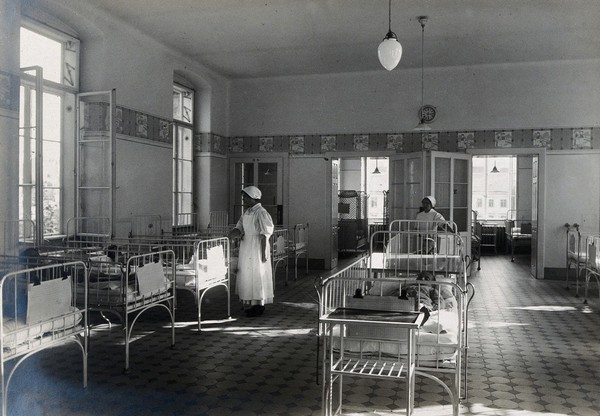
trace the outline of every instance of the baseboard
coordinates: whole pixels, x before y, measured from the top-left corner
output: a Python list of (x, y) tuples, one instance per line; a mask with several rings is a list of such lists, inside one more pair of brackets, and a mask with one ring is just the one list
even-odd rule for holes
[[(566, 278), (566, 268), (544, 268), (544, 279), (547, 280), (565, 280)], [(575, 277), (575, 273), (572, 269), (572, 277), (574, 278)]]

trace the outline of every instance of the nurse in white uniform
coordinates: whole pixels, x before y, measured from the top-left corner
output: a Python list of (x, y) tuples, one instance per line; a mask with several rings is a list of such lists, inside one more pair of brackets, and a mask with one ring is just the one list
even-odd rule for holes
[(259, 316), (263, 314), (266, 304), (272, 303), (274, 297), (269, 238), (272, 234), (274, 229), (272, 218), (260, 202), (262, 194), (256, 186), (247, 186), (242, 191), (242, 197), (245, 210), (235, 227), (228, 235), (229, 238), (241, 238), (236, 286), (236, 291), (245, 308), (247, 316)]

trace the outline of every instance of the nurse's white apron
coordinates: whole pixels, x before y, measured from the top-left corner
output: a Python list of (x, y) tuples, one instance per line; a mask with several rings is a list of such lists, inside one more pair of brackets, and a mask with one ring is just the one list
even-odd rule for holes
[(260, 235), (256, 229), (255, 224), (255, 215), (243, 215), (242, 219), (243, 223), (244, 235), (240, 243), (236, 289), (240, 300), (254, 304), (263, 304), (272, 303), (274, 295), (273, 289), (272, 268), (270, 258), (270, 245), (267, 235), (267, 262), (262, 262), (260, 239)]

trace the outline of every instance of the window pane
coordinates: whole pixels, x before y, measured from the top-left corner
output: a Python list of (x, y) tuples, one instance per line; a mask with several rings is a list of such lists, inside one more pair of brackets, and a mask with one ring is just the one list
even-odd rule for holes
[(21, 28), (20, 35), (20, 67), (39, 66), (43, 67), (43, 75), (44, 79), (59, 83), (61, 83), (62, 53), (62, 43), (51, 39), (24, 28)]
[[(477, 201), (478, 207), (480, 199), (482, 202), (482, 207), (478, 212), (480, 220), (502, 220), (506, 218), (508, 207), (512, 206), (515, 202), (515, 193), (517, 176), (514, 156), (484, 156), (480, 157), (474, 157), (472, 165), (473, 169), (472, 198)], [(495, 166), (497, 171), (492, 172)]]
[(110, 199), (107, 195), (107, 191), (99, 189), (80, 189), (80, 200), (82, 216), (89, 217), (106, 217), (110, 210)]
[(44, 140), (60, 141), (61, 133), (61, 126), (62, 112), (61, 97), (55, 94), (43, 93), (43, 136)]
[(19, 186), (19, 219), (24, 220), (31, 220), (35, 221), (35, 203), (34, 188), (31, 186)]
[(173, 118), (176, 120), (181, 120), (181, 94), (178, 90), (174, 90), (173, 93)]
[[(367, 158), (367, 188), (369, 204), (368, 215), (369, 220), (380, 220), (384, 218), (385, 204), (385, 193), (388, 188), (389, 167), (388, 158)], [(373, 173), (376, 169), (380, 172), (379, 174)]]
[(108, 142), (102, 141), (90, 141), (88, 142), (81, 142), (79, 146), (79, 161), (80, 165), (79, 182), (79, 186), (94, 186), (98, 187), (103, 186), (107, 187), (110, 186), (110, 146)]
[(173, 118), (176, 120), (191, 124), (193, 124), (193, 106), (194, 94), (193, 90), (178, 85), (174, 85), (173, 90)]
[[(25, 116), (26, 117), (24, 126), (29, 129), (29, 135), (33, 138), (37, 137), (37, 129), (36, 122), (37, 124), (36, 116), (37, 118), (36, 103), (36, 90), (30, 88), (29, 93), (29, 100), (30, 100), (28, 104), (29, 108), (26, 107), (25, 110), (26, 111)], [(29, 119), (26, 118), (29, 117)]]
[(182, 121), (189, 123), (193, 123), (193, 94), (190, 92), (185, 92), (183, 95)]
[(59, 142), (48, 142), (44, 140), (43, 147), (43, 186), (60, 187), (61, 157), (61, 147)]
[(46, 188), (43, 191), (43, 204), (44, 226), (44, 235), (60, 234), (60, 219), (61, 215), (60, 208), (60, 189)]
[(192, 197), (191, 193), (180, 193), (179, 195), (178, 193), (179, 207), (179, 213), (192, 213)]
[(19, 184), (35, 184), (35, 140), (21, 140), (19, 147)]
[(180, 160), (178, 163), (179, 174), (178, 179), (178, 185), (177, 192), (192, 192), (192, 162), (188, 161)]
[(193, 141), (192, 130), (188, 128), (184, 127), (179, 127), (178, 148), (178, 158), (188, 160), (193, 160)]

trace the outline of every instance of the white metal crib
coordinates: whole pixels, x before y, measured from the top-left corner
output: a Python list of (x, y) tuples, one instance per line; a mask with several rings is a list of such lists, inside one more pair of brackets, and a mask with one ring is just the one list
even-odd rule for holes
[(231, 320), (230, 273), (230, 243), (228, 237), (220, 237), (216, 238), (208, 239), (192, 242), (193, 250), (190, 257), (180, 257), (177, 265), (175, 279), (175, 288), (193, 292), (198, 311), (198, 330), (201, 331), (202, 327), (202, 302), (204, 297), (208, 291), (214, 288), (222, 287), (226, 290), (227, 296), (227, 316), (226, 320)]
[[(54, 263), (12, 271), (3, 276), (0, 282), (0, 367), (2, 382), (2, 415), (7, 416), (8, 392), (11, 380), (15, 372), (26, 359), (43, 350), (72, 341), (79, 345), (82, 355), (83, 377), (83, 387), (87, 386), (88, 327), (87, 304), (87, 269), (84, 262), (76, 262)], [(75, 290), (78, 282), (83, 286), (81, 291)], [(8, 362), (15, 362), (11, 367), (7, 367)]]
[(276, 228), (270, 238), (273, 281), (273, 288), (275, 289), (277, 267), (282, 263), (285, 267), (285, 284), (288, 285), (288, 242), (289, 237), (287, 228)]
[(589, 235), (586, 239), (586, 250), (587, 256), (585, 268), (585, 279), (584, 300), (584, 304), (588, 304), (588, 295), (589, 285), (592, 278), (596, 281), (600, 299), (600, 236)]
[(301, 256), (305, 256), (306, 273), (308, 273), (308, 264), (309, 256), (308, 252), (309, 244), (309, 224), (307, 223), (294, 224), (292, 238), (289, 244), (289, 256), (294, 259), (295, 275), (293, 280), (297, 280), (298, 276), (298, 260)]
[(151, 251), (156, 248), (154, 244), (146, 245), (139, 242), (131, 245), (116, 245), (105, 255), (92, 256), (88, 258), (89, 269), (88, 298), (89, 311), (98, 311), (106, 318), (107, 313), (116, 316), (123, 325), (125, 332), (125, 371), (129, 370), (130, 356), (130, 345), (133, 329), (139, 317), (145, 312), (153, 308), (160, 308), (166, 310), (169, 316), (171, 324), (171, 346), (175, 345), (175, 292), (174, 288), (176, 259), (173, 250), (165, 250)]

